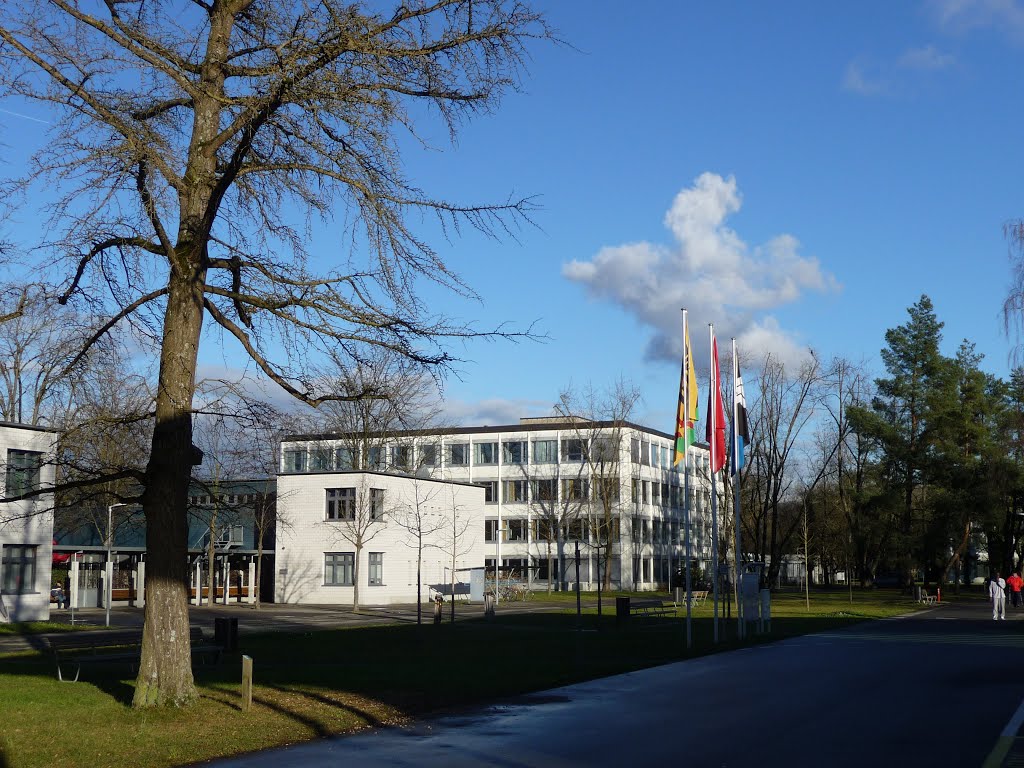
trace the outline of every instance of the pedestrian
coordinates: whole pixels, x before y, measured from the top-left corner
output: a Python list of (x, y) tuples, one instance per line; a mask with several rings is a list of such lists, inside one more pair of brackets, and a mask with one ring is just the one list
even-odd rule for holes
[(1021, 607), (1022, 603), (1022, 595), (1021, 591), (1024, 586), (1024, 578), (1020, 575), (1019, 571), (1015, 571), (1005, 580), (1010, 592), (1011, 604), (1014, 609)]
[(989, 584), (989, 595), (993, 605), (993, 620), (1005, 620), (1005, 580), (1001, 578), (998, 570), (994, 575)]
[(62, 585), (58, 584), (55, 584), (51, 592), (51, 599), (55, 601), (58, 609), (63, 609), (67, 603)]

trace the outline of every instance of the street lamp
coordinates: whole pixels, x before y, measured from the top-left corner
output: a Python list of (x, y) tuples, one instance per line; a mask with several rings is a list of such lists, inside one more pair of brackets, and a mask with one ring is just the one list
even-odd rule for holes
[(112, 580), (113, 576), (112, 555), (112, 510), (116, 507), (131, 506), (124, 503), (116, 503), (108, 506), (108, 513), (106, 543), (106, 560), (104, 578), (105, 590), (105, 626), (110, 627), (110, 607), (112, 599)]

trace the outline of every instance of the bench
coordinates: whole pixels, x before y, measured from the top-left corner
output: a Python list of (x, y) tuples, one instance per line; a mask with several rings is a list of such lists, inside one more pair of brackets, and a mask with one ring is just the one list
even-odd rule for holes
[[(708, 591), (704, 590), (692, 592), (690, 596), (690, 607), (702, 605), (707, 599), (708, 595)], [(686, 604), (684, 603), (674, 603), (678, 609), (679, 604)]]
[(922, 589), (921, 594), (920, 603), (927, 605), (932, 605), (936, 604), (937, 595), (928, 595), (926, 591)]
[[(125, 661), (136, 666), (141, 656), (142, 630), (124, 630), (120, 631), (80, 631), (45, 637), (45, 648), (53, 655), (56, 666), (58, 680), (65, 682), (78, 682), (83, 663), (109, 663)], [(205, 641), (202, 628), (192, 626), (189, 637), (193, 659), (213, 657), (214, 662), (219, 661), (222, 647)], [(62, 664), (76, 664), (74, 680), (67, 680), (63, 677)]]
[(674, 615), (676, 610), (675, 604), (658, 599), (631, 599), (629, 605), (630, 615), (655, 616), (665, 616)]

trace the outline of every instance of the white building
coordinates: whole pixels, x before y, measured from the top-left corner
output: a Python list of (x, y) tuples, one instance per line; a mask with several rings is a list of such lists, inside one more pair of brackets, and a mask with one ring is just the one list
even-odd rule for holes
[(428, 599), (430, 587), (452, 583), (453, 566), (457, 581), (465, 583), (468, 568), (483, 568), (486, 553), (480, 521), (484, 515), (484, 489), (470, 484), (382, 472), (320, 470), (282, 474), (278, 477), (275, 564), (275, 602), (353, 605), (358, 584), (360, 606), (417, 602), (417, 570), (419, 567), (422, 600)]
[[(50, 608), (50, 581), (52, 561), (53, 503), (52, 493), (16, 501), (0, 501), (0, 618), (0, 622), (48, 620)], [(52, 487), (54, 480), (53, 457), (57, 436), (54, 430), (18, 424), (0, 423), (0, 455), (4, 462), (4, 499), (21, 496), (34, 489)]]
[[(608, 572), (612, 588), (646, 590), (665, 588), (683, 561), (685, 540), (682, 466), (673, 466), (674, 436), (627, 422), (604, 422), (552, 417), (521, 419), (520, 424), (392, 433), (379, 440), (340, 434), (288, 436), (282, 445), (279, 490), (301, 477), (316, 476), (304, 498), (304, 524), (323, 524), (327, 501), (322, 474), (358, 468), (405, 473), (477, 485), (484, 489), (484, 498), (474, 523), (486, 549), (485, 562), (490, 570), (499, 562), (502, 576), (525, 579), (537, 590), (550, 580), (570, 589), (576, 580), (576, 548), (579, 544), (579, 581), (584, 589), (596, 589), (600, 573)], [(692, 517), (692, 557), (706, 564), (710, 560), (711, 530), (707, 448), (696, 445), (687, 457)], [(278, 497), (280, 506), (292, 506)], [(309, 573), (314, 582), (321, 574)]]

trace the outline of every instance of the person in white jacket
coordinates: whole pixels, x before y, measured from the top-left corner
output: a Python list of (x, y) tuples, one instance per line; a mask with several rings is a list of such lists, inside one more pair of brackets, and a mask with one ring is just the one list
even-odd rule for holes
[(1005, 580), (1001, 578), (999, 572), (995, 573), (989, 584), (989, 595), (993, 605), (993, 620), (1005, 620)]

